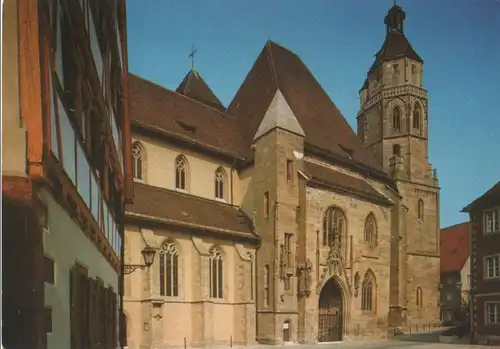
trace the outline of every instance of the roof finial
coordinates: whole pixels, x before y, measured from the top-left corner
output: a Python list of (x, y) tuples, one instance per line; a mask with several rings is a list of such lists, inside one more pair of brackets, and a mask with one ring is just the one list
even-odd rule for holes
[(194, 72), (194, 57), (197, 51), (195, 48), (195, 46), (193, 43), (191, 51), (189, 55), (189, 58), (191, 58), (192, 65), (192, 69)]

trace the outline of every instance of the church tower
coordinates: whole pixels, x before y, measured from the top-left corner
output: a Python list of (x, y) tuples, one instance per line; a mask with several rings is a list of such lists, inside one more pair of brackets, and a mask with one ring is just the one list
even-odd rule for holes
[(436, 170), (431, 167), (428, 156), (428, 130), (429, 122), (427, 92), (423, 86), (423, 60), (413, 48), (405, 35), (404, 24), (406, 14), (400, 6), (394, 5), (385, 16), (386, 36), (381, 49), (376, 53), (375, 60), (360, 91), (360, 110), (358, 114), (358, 135), (366, 147), (370, 150), (382, 167), (396, 182), (398, 191), (402, 198), (399, 207), (394, 210), (395, 233), (393, 235), (391, 290), (392, 306), (401, 309), (408, 317), (408, 321), (414, 324), (437, 320), (439, 316), (438, 298), (439, 270), (439, 190)]

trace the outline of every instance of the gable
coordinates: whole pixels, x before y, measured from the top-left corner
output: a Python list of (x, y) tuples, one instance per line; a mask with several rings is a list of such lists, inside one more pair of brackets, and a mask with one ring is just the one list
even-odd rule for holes
[[(298, 56), (278, 44), (268, 41), (234, 98), (227, 109), (227, 113), (236, 117), (244, 127), (242, 135), (246, 143), (250, 145), (277, 90), (280, 90), (305, 133), (305, 143), (337, 155), (347, 159), (346, 149), (354, 161), (374, 170), (381, 171), (381, 167), (370, 154), (321, 86)], [(248, 151), (249, 156), (253, 155)]]

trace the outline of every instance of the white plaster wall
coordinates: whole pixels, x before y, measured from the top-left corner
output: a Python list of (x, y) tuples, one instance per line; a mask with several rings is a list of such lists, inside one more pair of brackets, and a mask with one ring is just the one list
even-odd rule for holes
[(48, 210), (48, 232), (44, 233), (44, 254), (54, 261), (55, 280), (54, 285), (45, 283), (45, 307), (52, 307), (52, 333), (47, 335), (47, 349), (67, 349), (71, 347), (70, 338), (70, 270), (76, 262), (87, 268), (89, 277), (94, 278), (98, 277), (103, 280), (105, 287), (111, 286), (114, 290), (118, 290), (118, 275), (80, 228), (46, 190), (42, 190), (40, 196)]
[(463, 267), (461, 271), (461, 278), (462, 288), (462, 292), (471, 290), (470, 289), (470, 257), (469, 257)]

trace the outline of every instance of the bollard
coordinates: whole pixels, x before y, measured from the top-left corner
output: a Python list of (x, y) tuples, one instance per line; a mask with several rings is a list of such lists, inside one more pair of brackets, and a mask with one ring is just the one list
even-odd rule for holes
[(186, 349), (187, 345), (186, 341), (186, 337), (184, 337), (184, 349)]
[(411, 323), (409, 326), (409, 334), (413, 333), (411, 331)]
[(230, 347), (234, 346), (231, 344), (233, 344), (232, 341), (232, 336), (230, 336)]

